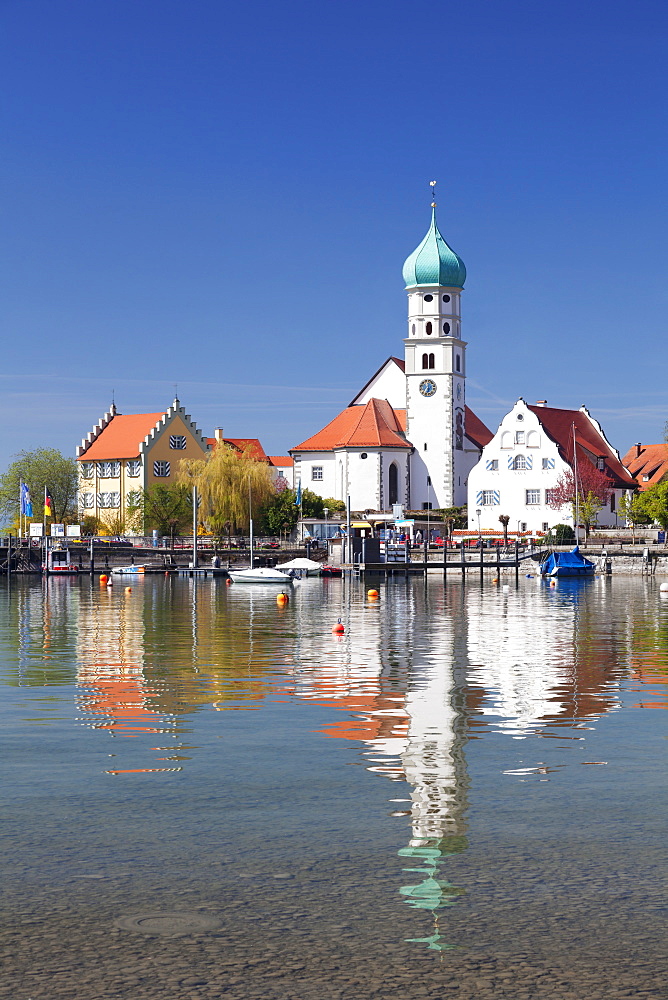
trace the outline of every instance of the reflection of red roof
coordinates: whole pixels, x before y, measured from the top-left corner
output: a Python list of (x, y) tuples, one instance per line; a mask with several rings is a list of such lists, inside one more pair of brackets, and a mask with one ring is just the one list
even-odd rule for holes
[(627, 488), (636, 486), (636, 482), (623, 466), (616, 453), (596, 427), (589, 416), (582, 410), (573, 410), (531, 405), (527, 408), (536, 415), (547, 433), (558, 446), (562, 458), (569, 464), (573, 465), (573, 423), (575, 427), (575, 437), (578, 461), (588, 461), (595, 466), (599, 458), (603, 459), (604, 467), (601, 471), (619, 488)]
[(290, 456), (269, 456), (269, 460), (272, 466), (277, 467), (292, 467), (294, 464), (294, 459)]
[(475, 446), (481, 450), (485, 445), (491, 441), (494, 435), (469, 407), (465, 405), (465, 435)]
[(624, 457), (622, 461), (638, 482), (640, 491), (643, 491), (660, 482), (664, 477), (668, 476), (668, 444), (663, 443), (650, 445), (634, 445)]
[(114, 415), (110, 421), (95, 440), (80, 457), (79, 461), (108, 460), (117, 460), (133, 458), (139, 456), (141, 443), (163, 416), (163, 413), (147, 413), (149, 414)]
[(406, 417), (405, 410), (394, 410), (386, 400), (372, 398), (367, 404), (348, 407), (344, 410), (319, 432), (296, 447), (293, 451), (331, 451), (338, 448), (353, 447), (380, 447), (411, 448), (404, 435)]

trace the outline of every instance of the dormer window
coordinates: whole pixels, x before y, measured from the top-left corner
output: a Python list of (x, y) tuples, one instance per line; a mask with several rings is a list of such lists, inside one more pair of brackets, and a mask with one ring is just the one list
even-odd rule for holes
[(597, 469), (600, 471), (604, 471), (605, 467), (605, 461), (604, 457), (598, 457), (597, 460)]

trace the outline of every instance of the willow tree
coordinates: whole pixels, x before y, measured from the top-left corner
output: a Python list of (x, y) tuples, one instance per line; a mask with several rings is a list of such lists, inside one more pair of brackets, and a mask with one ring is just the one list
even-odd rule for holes
[(241, 452), (229, 445), (218, 443), (205, 459), (183, 461), (180, 466), (179, 477), (181, 481), (197, 488), (199, 500), (199, 520), (218, 537), (222, 537), (227, 530), (227, 521), (234, 526), (235, 532), (248, 532), (250, 516), (255, 518), (274, 490), (269, 466), (264, 462), (253, 457), (249, 451)]

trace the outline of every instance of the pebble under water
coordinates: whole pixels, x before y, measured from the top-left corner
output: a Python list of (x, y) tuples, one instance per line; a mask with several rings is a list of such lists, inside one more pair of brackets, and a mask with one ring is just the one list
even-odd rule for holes
[[(335, 1000), (460, 997), (589, 1000), (665, 996), (665, 715), (668, 672), (668, 601), (656, 581), (618, 578), (560, 582), (552, 589), (536, 578), (480, 584), (434, 574), (425, 579), (304, 580), (281, 608), (273, 588), (155, 577), (110, 590), (87, 578), (0, 583), (3, 779), (1, 964), (0, 997), (15, 1000), (131, 998), (151, 1000)], [(381, 599), (368, 600), (367, 587), (376, 585)], [(339, 617), (346, 632), (331, 634)]]

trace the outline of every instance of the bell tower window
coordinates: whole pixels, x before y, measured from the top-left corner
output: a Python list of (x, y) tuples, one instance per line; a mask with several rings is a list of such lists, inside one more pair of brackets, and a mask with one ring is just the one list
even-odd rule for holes
[(443, 325), (443, 331), (446, 335), (450, 333), (450, 323), (446, 322)]
[(431, 322), (427, 322), (425, 328), (426, 334), (431, 336), (432, 332), (432, 324)]
[(456, 354), (455, 359), (455, 363), (456, 371), (459, 372), (461, 371), (461, 367), (460, 356)]
[(424, 353), (422, 356), (422, 370), (433, 370), (435, 367), (435, 357), (434, 353)]

